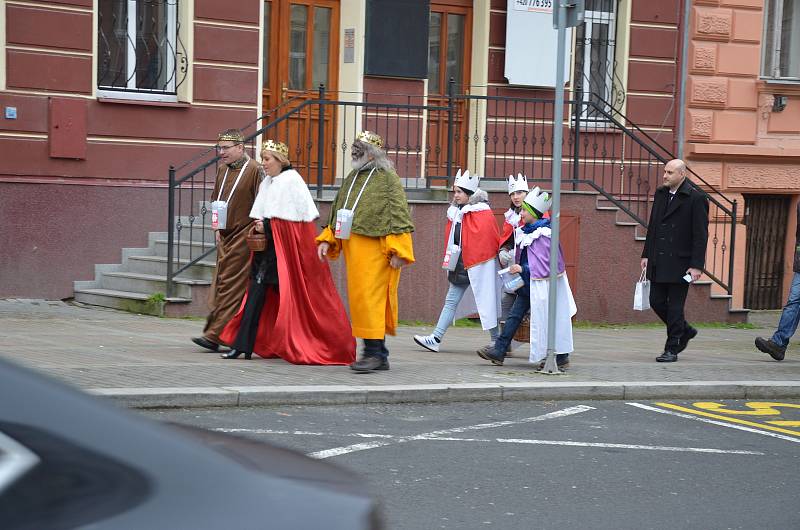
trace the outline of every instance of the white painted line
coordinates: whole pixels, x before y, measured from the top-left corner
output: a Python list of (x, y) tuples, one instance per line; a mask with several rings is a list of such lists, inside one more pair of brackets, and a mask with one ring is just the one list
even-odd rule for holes
[(411, 436), (398, 437), (391, 441), (366, 443), (339, 447), (312, 453), (308, 455), (314, 458), (322, 459), (393, 444), (419, 440), (424, 440), (446, 435), (463, 432), (500, 427), (540, 421), (573, 415), (590, 410), (594, 410), (594, 407), (580, 405), (537, 416), (516, 420), (487, 423), (442, 430)]
[(323, 459), (360, 451), (371, 449), (396, 443), (401, 443), (408, 440), (398, 439), (395, 441), (381, 441), (357, 444), (329, 449), (308, 454), (307, 456), (319, 459)]
[(233, 428), (215, 428), (210, 430), (217, 432), (230, 433), (271, 434), (294, 435), (321, 436), (342, 436), (349, 437), (372, 438), (380, 438), (395, 439), (395, 435), (378, 434), (368, 433), (352, 433), (340, 434), (327, 432), (293, 431), (283, 430), (261, 429)]
[(597, 443), (566, 441), (534, 440), (518, 439), (497, 439), (498, 442), (505, 443), (569, 446), (586, 447), (611, 448), (661, 451), (692, 452), (722, 454), (763, 455), (765, 454), (761, 452), (738, 450), (726, 450), (710, 448), (682, 447), (641, 445), (629, 444)]
[(630, 402), (627, 404), (638, 408), (651, 411), (697, 421), (749, 432), (781, 439), (797, 443), (800, 443), (800, 439), (772, 432), (765, 431), (745, 426), (733, 424), (675, 411), (667, 410), (638, 403)]
[[(419, 441), (499, 443), (512, 443), (519, 444), (569, 446), (661, 451), (690, 452), (721, 454), (763, 455), (764, 453), (755, 451), (733, 450), (727, 450), (711, 448), (656, 446), (633, 444), (623, 444), (530, 439), (478, 438), (467, 438), (435, 436), (430, 433), (414, 436), (404, 436), (370, 433), (343, 433), (277, 430), (265, 429), (252, 429), (238, 428), (234, 429), (218, 428), (213, 430), (217, 432), (235, 433), (294, 435), (369, 438), (379, 438), (389, 440), (388, 442), (378, 442), (370, 444), (356, 444), (352, 446), (344, 446), (348, 449), (355, 447), (362, 450), (384, 446), (394, 442)], [(321, 458), (329, 457), (354, 451), (349, 450), (345, 452), (335, 452)]]

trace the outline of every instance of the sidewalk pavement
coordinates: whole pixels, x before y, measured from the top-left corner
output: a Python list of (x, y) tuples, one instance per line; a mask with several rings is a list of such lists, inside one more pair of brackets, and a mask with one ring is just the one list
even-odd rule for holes
[(414, 334), (429, 333), (431, 328), (401, 326), (397, 337), (388, 337), (391, 371), (358, 374), (343, 366), (296, 366), (279, 359), (225, 360), (194, 345), (189, 338), (201, 334), (202, 319), (165, 319), (55, 301), (0, 299), (0, 356), (98, 395), (110, 397), (122, 405), (132, 407), (173, 407), (462, 401), (697, 398), (774, 399), (800, 397), (800, 347), (793, 343), (784, 361), (776, 362), (753, 347), (754, 336), (771, 334), (773, 329), (702, 328), (677, 363), (655, 363), (665, 338), (663, 327), (632, 327), (576, 329), (570, 370), (564, 375), (540, 375), (528, 361), (527, 344), (519, 346), (501, 368), (477, 357), (475, 350), (488, 342), (488, 334), (476, 328), (449, 328), (440, 353), (425, 352), (411, 340)]

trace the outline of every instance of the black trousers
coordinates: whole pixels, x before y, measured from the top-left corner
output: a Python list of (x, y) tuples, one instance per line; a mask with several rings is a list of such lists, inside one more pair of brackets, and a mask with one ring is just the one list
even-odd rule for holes
[(363, 356), (370, 356), (379, 357), (385, 359), (389, 356), (389, 352), (385, 345), (385, 339), (363, 339), (364, 345)]
[(271, 277), (270, 257), (267, 251), (254, 253), (251, 269), (251, 275), (247, 293), (247, 298), (241, 321), (240, 327), (235, 340), (231, 347), (243, 353), (252, 353), (257, 335), (259, 321), (264, 305), (268, 290), (273, 289), (277, 292), (277, 276)]
[(689, 283), (661, 283), (651, 282), (649, 299), (651, 307), (658, 316), (667, 326), (667, 338), (664, 350), (676, 352), (682, 336), (690, 328), (684, 317), (684, 307), (689, 287)]

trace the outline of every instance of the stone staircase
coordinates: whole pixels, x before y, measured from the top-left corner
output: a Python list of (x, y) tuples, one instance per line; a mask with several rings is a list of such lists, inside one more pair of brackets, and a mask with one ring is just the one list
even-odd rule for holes
[[(693, 291), (701, 291), (709, 300), (709, 316), (711, 321), (726, 321), (730, 323), (742, 323), (747, 321), (749, 310), (733, 307), (733, 296), (722, 291), (712, 280), (701, 279), (691, 284), (690, 297)], [(604, 196), (598, 194), (596, 198), (596, 209), (600, 211), (606, 211), (615, 213), (614, 224), (618, 227), (627, 227), (632, 228), (632, 236), (635, 241), (645, 243), (647, 230)], [(719, 316), (727, 316), (727, 318), (715, 318)], [(651, 201), (647, 198), (640, 201)]]
[[(175, 296), (166, 298), (168, 233), (164, 232), (151, 232), (148, 237), (148, 248), (122, 248), (122, 259), (120, 264), (95, 264), (95, 279), (90, 281), (74, 281), (74, 300), (81, 303), (158, 316), (205, 316), (208, 311), (206, 302), (215, 266), (216, 250), (175, 278)], [(180, 257), (189, 256), (190, 249), (194, 257), (214, 246), (213, 233), (209, 230), (198, 231), (204, 236), (202, 241), (181, 240), (178, 244)], [(189, 261), (181, 258), (180, 263), (184, 264)]]

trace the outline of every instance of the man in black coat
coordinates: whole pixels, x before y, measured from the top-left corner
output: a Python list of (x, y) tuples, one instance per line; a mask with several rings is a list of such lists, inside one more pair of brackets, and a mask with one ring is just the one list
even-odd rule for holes
[(798, 203), (795, 249), (793, 267), (794, 273), (787, 303), (783, 308), (777, 330), (770, 339), (759, 337), (755, 338), (755, 345), (761, 351), (770, 355), (773, 359), (780, 361), (784, 359), (786, 349), (800, 322), (800, 203)]
[(704, 266), (708, 235), (708, 200), (706, 194), (695, 188), (686, 178), (687, 172), (685, 162), (676, 158), (665, 165), (663, 183), (655, 192), (645, 245), (642, 254), (641, 267), (647, 269), (647, 277), (650, 281), (650, 306), (667, 326), (667, 339), (663, 353), (655, 359), (659, 362), (676, 362), (679, 354), (697, 334), (697, 330), (688, 324), (684, 317), (684, 306), (690, 282), (700, 278)]

